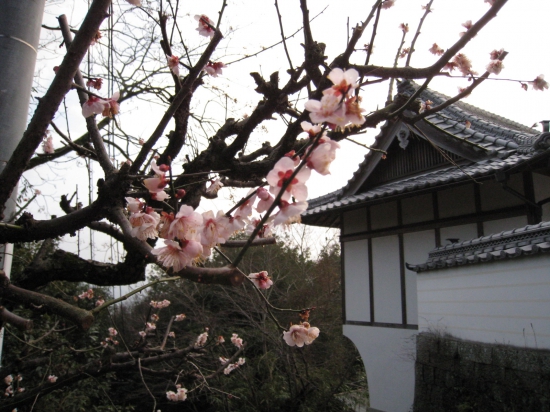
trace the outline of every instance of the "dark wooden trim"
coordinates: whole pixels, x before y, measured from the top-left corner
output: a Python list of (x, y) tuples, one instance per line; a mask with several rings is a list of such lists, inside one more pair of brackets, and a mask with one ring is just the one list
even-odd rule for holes
[[(480, 188), (480, 184), (476, 183), (475, 185), (474, 183), (474, 193), (475, 209), (477, 214), (478, 214), (482, 213), (481, 196)], [(477, 236), (480, 237), (484, 236), (484, 231), (483, 222), (479, 221), (477, 223)]]
[(525, 205), (519, 205), (507, 208), (499, 209), (483, 212), (478, 214), (476, 213), (455, 217), (451, 217), (437, 220), (411, 224), (402, 226), (371, 231), (361, 232), (346, 236), (342, 235), (341, 242), (393, 235), (401, 233), (407, 233), (432, 229), (436, 229), (436, 243), (438, 238), (439, 228), (459, 225), (464, 224), (481, 222), (519, 216), (525, 216), (526, 212)]
[(405, 267), (403, 233), (398, 235), (399, 247), (400, 276), (401, 296), (402, 323), (405, 325), (407, 324), (407, 313), (406, 290)]
[[(533, 203), (536, 203), (535, 198), (535, 193), (534, 186), (533, 177), (531, 172), (523, 172), (523, 180), (524, 196), (528, 199)], [(542, 218), (542, 208), (536, 208), (532, 206), (527, 204), (527, 210), (528, 224), (536, 224), (541, 222)]]
[[(346, 319), (346, 300), (345, 295), (346, 297), (345, 278), (345, 250), (344, 245), (342, 241), (340, 241), (341, 247), (340, 246), (341, 254), (340, 264), (341, 268), (341, 281), (342, 303), (342, 321), (345, 325)], [(340, 225), (341, 233), (343, 233), (343, 225), (344, 227), (343, 218), (343, 212), (340, 215)]]
[(352, 321), (346, 321), (346, 325), (362, 326), (379, 327), (390, 328), (401, 329), (418, 330), (418, 325), (408, 324), (385, 323), (379, 322)]
[[(369, 286), (370, 316), (371, 322), (374, 322), (375, 317), (374, 308), (374, 284), (373, 261), (372, 240), (368, 238), (368, 256)], [(367, 208), (367, 229), (370, 230), (371, 228), (371, 221), (370, 208)]]
[[(438, 221), (439, 219), (439, 211), (438, 198), (437, 191), (433, 191), (435, 192), (432, 192), (432, 197), (433, 217), (433, 221)], [(435, 231), (435, 241), (436, 247), (440, 247), (441, 245), (441, 237), (440, 228), (435, 228), (434, 233)]]

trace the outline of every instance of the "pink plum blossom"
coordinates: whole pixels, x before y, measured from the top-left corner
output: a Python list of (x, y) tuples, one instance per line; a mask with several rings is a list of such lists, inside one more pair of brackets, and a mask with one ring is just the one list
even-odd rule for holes
[(171, 331), (172, 332), (169, 332), (168, 336), (172, 338), (175, 338), (175, 332)]
[(497, 75), (500, 74), (501, 71), (504, 67), (503, 62), (500, 60), (492, 60), (486, 67), (487, 72)]
[[(224, 211), (218, 211), (216, 217), (212, 211), (208, 211), (202, 214), (203, 220), (203, 225), (201, 233), (200, 231), (201, 239), (201, 243), (204, 248), (210, 249), (218, 244), (223, 244), (232, 233), (229, 229), (229, 218), (225, 216)], [(209, 252), (205, 255), (209, 256)]]
[(166, 55), (167, 60), (167, 64), (170, 69), (174, 75), (179, 76), (179, 57), (173, 55), (171, 56)]
[(82, 109), (82, 115), (86, 118), (94, 114), (101, 114), (105, 107), (105, 101), (95, 96), (89, 96), (87, 101), (83, 104)]
[(490, 4), (492, 7), (494, 4), (495, 0), (486, 0), (483, 2)]
[(336, 96), (340, 96), (344, 95), (351, 96), (353, 95), (353, 90), (357, 88), (358, 86), (359, 73), (354, 69), (349, 69), (344, 72), (341, 68), (334, 68), (327, 77), (333, 82), (334, 86), (330, 89), (323, 91), (324, 94), (335, 94)]
[[(265, 238), (270, 237), (272, 236), (271, 225), (269, 224), (264, 224), (262, 228), (258, 231), (257, 236), (259, 238)], [(252, 221), (247, 225), (245, 229), (245, 233), (250, 236), (254, 231), (261, 221), (261, 219), (252, 219)]]
[(154, 239), (158, 236), (157, 226), (158, 226), (160, 219), (160, 215), (151, 208), (147, 207), (145, 212), (132, 213), (129, 219), (129, 221), (132, 227), (131, 234), (141, 240), (145, 240), (149, 238)]
[(159, 223), (159, 237), (164, 238), (169, 238), (169, 232), (170, 226), (173, 221), (175, 218), (173, 212), (169, 213), (162, 211)]
[(548, 82), (544, 80), (544, 75), (542, 74), (538, 76), (537, 76), (534, 81), (530, 82), (532, 86), (533, 90), (537, 90), (544, 91), (544, 89), (548, 89), (549, 87)]
[(151, 199), (153, 200), (162, 202), (171, 197), (163, 190), (160, 191), (156, 192), (150, 192)]
[(242, 348), (243, 344), (243, 342), (242, 338), (238, 337), (238, 334), (234, 333), (233, 332), (231, 339), (232, 344), (238, 348)]
[(128, 3), (133, 5), (137, 7), (141, 7), (141, 0), (126, 0)]
[(260, 200), (256, 206), (256, 210), (258, 213), (262, 213), (266, 211), (272, 204), (274, 200), (274, 197), (270, 195), (268, 190), (260, 186), (257, 190), (257, 195)]
[(170, 226), (169, 233), (169, 238), (177, 238), (181, 240), (185, 239), (188, 240), (200, 240), (200, 228), (203, 223), (203, 219), (202, 215), (194, 211), (193, 207), (186, 205), (182, 205), (179, 210)]
[(294, 171), (294, 164), (293, 160), (287, 157), (283, 157), (277, 162), (272, 170), (268, 174), (266, 178), (268, 183), (270, 184), (270, 192), (275, 195), (277, 195), (284, 184), (288, 184), (280, 200), (288, 201), (292, 195), (299, 201), (304, 201), (307, 199), (308, 191), (305, 182), (310, 178), (311, 170), (307, 168), (302, 168), (290, 182), (290, 178)]
[(119, 91), (117, 91), (108, 99), (104, 102), (104, 108), (102, 114), (104, 117), (108, 117), (112, 118), (115, 115), (119, 113), (119, 105), (118, 100), (120, 96), (120, 95)]
[(300, 215), (308, 208), (308, 203), (304, 201), (289, 203), (285, 201), (281, 201), (279, 207), (280, 209), (278, 213), (274, 216), (273, 223), (274, 226), (281, 224), (289, 225), (288, 224), (300, 222)]
[(42, 148), (44, 152), (44, 153), (49, 154), (55, 153), (54, 152), (53, 140), (52, 137), (48, 135), (43, 141), (42, 144)]
[(89, 88), (93, 88), (97, 90), (100, 90), (102, 86), (103, 82), (103, 79), (101, 78), (89, 78), (86, 83), (86, 86)]
[(127, 210), (131, 213), (135, 213), (139, 212), (143, 210), (144, 203), (139, 200), (138, 198), (134, 198), (126, 197), (125, 199), (127, 203)]
[(92, 299), (94, 295), (93, 288), (92, 290), (91, 288), (86, 291), (79, 295), (78, 294), (79, 299)]
[(328, 93), (329, 94), (324, 94), (320, 101), (316, 100), (308, 100), (305, 104), (304, 108), (310, 112), (310, 119), (315, 123), (321, 123), (326, 122), (344, 127), (346, 123), (345, 114), (345, 107), (342, 101), (342, 97), (337, 95)]
[(438, 43), (434, 43), (430, 49), (428, 50), (433, 54), (439, 56), (443, 55), (444, 53), (444, 49), (443, 49), (436, 44)]
[(207, 342), (208, 336), (208, 332), (205, 331), (197, 337), (197, 339), (195, 343), (195, 347), (203, 347)]
[(216, 195), (220, 189), (225, 185), (222, 183), (220, 178), (215, 179), (217, 180), (212, 181), (211, 185), (206, 189), (206, 193), (212, 195)]
[(287, 332), (283, 332), (283, 338), (289, 346), (296, 346), (301, 347), (311, 344), (318, 336), (320, 332), (318, 328), (310, 326), (308, 322), (304, 322), (299, 325), (292, 325)]
[(340, 144), (327, 137), (323, 137), (319, 140), (319, 144), (313, 150), (311, 154), (307, 160), (307, 166), (322, 175), (330, 174), (329, 168), (331, 163), (335, 159), (336, 155), (336, 149), (340, 149)]
[(459, 33), (460, 38), (461, 37), (466, 34), (468, 30), (470, 30), (473, 25), (472, 22), (472, 20), (467, 20), (466, 22), (462, 23), (462, 26), (467, 30)]
[(169, 170), (169, 166), (165, 165), (157, 165), (154, 159), (151, 164), (151, 168), (155, 173), (155, 177), (144, 179), (143, 183), (150, 193), (157, 193), (161, 192), (168, 183), (168, 180), (165, 175), (167, 170)]
[(206, 15), (195, 15), (194, 18), (199, 24), (198, 28), (195, 30), (199, 31), (199, 34), (205, 37), (209, 37), (211, 38), (215, 35), (215, 30), (212, 28), (214, 24), (213, 23)]
[(209, 62), (203, 69), (207, 74), (213, 77), (217, 77), (223, 73), (222, 69), (228, 66), (221, 62)]
[(460, 72), (465, 76), (472, 75), (476, 74), (476, 72), (472, 71), (472, 63), (464, 54), (460, 53), (453, 57), (452, 63), (454, 63)]
[(179, 242), (170, 240), (164, 240), (166, 247), (156, 248), (151, 250), (152, 254), (157, 256), (159, 261), (167, 268), (173, 267), (174, 272), (178, 272), (186, 266), (192, 264), (193, 260), (199, 257), (203, 251), (203, 247), (199, 242), (192, 240), (187, 240)]
[(322, 126), (318, 124), (314, 125), (306, 121), (302, 121), (301, 124), (302, 129), (309, 134), (309, 137), (312, 138), (316, 136), (317, 134), (321, 132), (322, 128)]
[(57, 381), (58, 377), (54, 375), (49, 375), (47, 379), (49, 383), (55, 383)]
[(255, 286), (259, 289), (267, 289), (271, 287), (273, 283), (273, 282), (268, 275), (268, 271), (262, 271), (258, 273), (251, 273), (247, 278), (251, 279)]
[(175, 316), (174, 321), (179, 322), (179, 321), (183, 321), (186, 317), (186, 315), (184, 314), (179, 314)]
[(146, 325), (146, 331), (151, 331), (156, 329), (156, 325), (155, 323), (147, 322)]
[(167, 397), (168, 400), (176, 402), (181, 401), (185, 401), (187, 398), (187, 389), (179, 387), (181, 385), (177, 385), (177, 392), (169, 391), (166, 393)]
[(105, 300), (103, 299), (98, 299), (95, 304), (96, 307), (103, 305), (105, 302)]
[(404, 33), (408, 33), (409, 31), (409, 27), (407, 23), (402, 23), (398, 26), (403, 32)]
[(4, 381), (6, 385), (10, 385), (13, 381), (13, 375), (9, 374), (11, 375), (7, 375), (4, 379)]
[(147, 337), (146, 336), (146, 332), (145, 331), (141, 331), (137, 333), (143, 338)]
[(504, 53), (504, 49), (496, 50), (495, 48), (494, 50), (490, 52), (490, 59), (493, 60), (498, 60), (502, 53)]
[(157, 309), (160, 309), (168, 307), (171, 303), (169, 300), (164, 299), (163, 301), (156, 301), (152, 300), (150, 303), (150, 306)]
[(109, 335), (112, 337), (116, 336), (118, 333), (116, 329), (112, 327), (108, 328)]
[[(257, 194), (251, 194), (255, 191), (252, 188), (247, 194), (246, 199), (237, 209), (235, 212), (235, 217), (241, 219), (246, 218), (251, 215), (253, 210), (253, 206), (257, 198)], [(243, 223), (241, 227), (244, 227), (244, 221)]]
[(381, 8), (383, 9), (387, 9), (391, 8), (394, 4), (396, 0), (384, 0), (381, 4)]

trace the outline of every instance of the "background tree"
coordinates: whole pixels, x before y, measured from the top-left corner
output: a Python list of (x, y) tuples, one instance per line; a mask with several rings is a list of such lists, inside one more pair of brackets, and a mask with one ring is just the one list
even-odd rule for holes
[[(398, 59), (386, 66), (370, 64), (378, 26), (386, 9), (393, 7), (394, 0), (374, 1), (360, 24), (350, 30), (349, 42), (340, 52), (325, 57), (325, 45), (315, 38), (306, 0), (298, 2), (303, 24), (299, 34), (285, 34), (283, 21), (276, 1), (282, 49), (289, 67), (286, 73), (251, 74), (256, 86), (257, 102), (244, 117), (230, 117), (237, 100), (212, 81), (222, 74), (229, 41), (238, 38), (238, 30), (223, 27), (227, 1), (222, 1), (217, 18), (196, 14), (193, 29), (189, 25), (190, 17), (178, 2), (152, 2), (136, 7), (94, 0), (80, 26), (73, 30), (62, 15), (57, 26), (48, 28), (68, 50), (55, 72), (53, 80), (40, 98), (22, 139), (0, 174), (0, 204), (2, 208), (25, 172), (55, 162), (98, 164), (102, 172), (87, 205), (68, 194), (58, 198), (65, 215), (39, 221), (23, 209), (38, 195), (23, 192), (19, 213), (1, 226), (0, 243), (42, 242), (38, 251), (14, 282), (2, 276), (2, 300), (44, 313), (89, 331), (117, 299), (83, 305), (89, 294), (75, 302), (46, 288), (50, 283), (60, 281), (107, 286), (134, 284), (145, 280), (145, 266), (156, 263), (166, 273), (148, 286), (183, 280), (239, 288), (246, 279), (245, 254), (253, 246), (274, 242), (266, 234), (276, 226), (292, 223), (307, 206), (305, 181), (313, 171), (325, 175), (339, 142), (385, 121), (398, 119), (414, 127), (415, 122), (472, 92), (479, 84), (498, 71), (506, 52), (495, 50), (486, 72), (478, 76), (461, 50), (506, 5), (506, 0), (487, 0), (487, 11), (469, 26), (459, 39), (445, 50), (434, 47), (435, 64), (415, 68), (411, 62), (421, 25), (432, 9), (430, 0), (408, 51), (400, 44), (397, 54), (407, 58), (401, 65)], [(143, 384), (145, 375), (169, 377), (163, 390), (181, 400), (187, 395), (183, 387), (177, 388), (177, 362), (190, 362), (216, 345), (197, 324), (185, 346), (149, 348), (140, 346), (140, 341), (115, 345), (115, 331), (101, 336), (102, 354), (84, 364), (66, 368), (55, 382), (44, 381), (4, 401), (0, 411), (27, 404), (59, 388), (113, 373), (138, 373)], [(307, 310), (314, 301), (313, 293), (330, 293), (310, 286), (306, 280), (302, 293), (289, 302), (279, 292), (259, 291), (266, 305), (256, 313), (247, 313), (244, 307), (232, 306), (231, 318), (243, 317), (243, 325), (272, 321), (280, 337), (283, 330), (307, 330)], [(84, 228), (109, 236), (125, 250), (118, 261), (104, 263), (62, 249), (50, 250), (50, 240)], [(470, 86), (438, 108), (416, 99), (435, 77), (446, 75), (453, 68), (470, 81)], [(122, 113), (139, 99), (162, 107), (150, 136), (136, 137)], [(215, 199), (221, 186), (252, 189), (250, 193), (218, 215), (194, 212), (203, 199)], [(207, 375), (191, 368), (184, 368), (185, 386), (195, 396), (208, 381), (220, 377), (227, 365), (237, 362), (243, 348), (227, 354), (230, 363)], [(386, 104), (364, 115), (360, 105), (366, 87), (385, 81), (391, 84)], [(241, 248), (218, 267), (207, 264), (209, 253), (218, 243)], [(393, 96), (391, 83), (397, 78), (423, 81), (414, 96)], [(298, 64), (289, 53), (290, 42), (302, 42), (303, 53)], [(3, 321), (27, 328), (30, 323), (3, 310)], [(279, 121), (270, 134), (277, 138), (262, 142), (260, 131), (275, 119)], [(251, 235), (243, 243), (227, 241), (231, 233), (244, 229)], [(549, 87), (541, 75), (529, 83), (538, 90)], [(211, 312), (221, 316), (227, 307), (208, 301)], [(301, 383), (293, 389), (293, 400), (305, 393), (307, 385)], [(73, 123), (86, 124), (86, 132), (76, 139)], [(145, 385), (155, 407), (159, 388)], [(54, 148), (51, 132), (65, 141), (64, 147)], [(71, 90), (75, 90), (81, 106), (71, 107)], [(260, 211), (261, 217), (249, 217), (256, 200)], [(297, 309), (276, 310), (278, 300)], [(35, 356), (43, 356), (49, 349), (37, 345)], [(294, 278), (288, 275), (288, 290), (294, 289)], [(143, 341), (155, 328), (145, 326)], [(402, 25), (403, 40), (409, 27)], [(236, 291), (226, 291), (228, 301)], [(22, 338), (29, 345), (35, 338)], [(35, 153), (41, 144), (45, 153)], [(320, 124), (305, 126), (304, 121)]]

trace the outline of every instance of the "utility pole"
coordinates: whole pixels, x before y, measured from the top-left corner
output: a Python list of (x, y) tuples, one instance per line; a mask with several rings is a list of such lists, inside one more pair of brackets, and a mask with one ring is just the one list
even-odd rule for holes
[[(32, 86), (45, 0), (0, 0), (0, 173), (2, 172), (25, 131), (27, 123)], [(0, 267), (9, 278), (11, 270), (13, 244), (1, 244), (0, 249)], [(5, 221), (9, 221), (16, 209), (17, 188), (15, 188), (5, 208)], [(2, 328), (0, 332), (0, 363), (1, 359), (4, 332)]]

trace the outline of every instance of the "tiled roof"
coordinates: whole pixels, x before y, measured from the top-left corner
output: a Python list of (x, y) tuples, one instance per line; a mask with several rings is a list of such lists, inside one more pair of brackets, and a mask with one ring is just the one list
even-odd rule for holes
[(343, 209), (355, 204), (374, 200), (379, 198), (427, 189), (431, 187), (442, 186), (468, 180), (472, 178), (479, 178), (492, 175), (498, 171), (505, 170), (522, 162), (530, 159), (531, 156), (524, 154), (519, 155), (512, 155), (505, 159), (490, 159), (459, 168), (455, 166), (450, 166), (437, 170), (424, 173), (386, 184), (381, 185), (365, 192), (349, 196), (339, 199), (337, 195), (341, 194), (341, 190), (332, 193), (310, 201), (308, 210), (302, 216), (304, 217), (338, 209)]
[[(457, 102), (439, 112), (426, 117), (423, 121), (418, 122), (418, 126), (426, 135), (435, 129), (447, 136), (455, 143), (469, 146), (486, 154), (484, 160), (461, 164), (461, 168), (451, 165), (412, 176), (407, 176), (393, 182), (381, 184), (362, 193), (358, 192), (381, 156), (379, 152), (369, 151), (353, 176), (343, 188), (324, 196), (311, 200), (308, 209), (303, 215), (305, 223), (313, 223), (313, 216), (347, 208), (353, 205), (389, 196), (416, 191), (466, 180), (472, 177), (488, 177), (499, 171), (503, 171), (530, 159), (536, 155), (536, 149), (547, 149), (543, 144), (536, 144), (545, 134), (539, 134), (533, 129), (462, 102)], [(388, 121), (383, 125), (372, 146), (379, 149), (387, 147), (400, 127), (398, 123)], [(432, 90), (425, 90), (421, 95), (422, 100), (431, 100), (436, 106), (449, 98)], [(415, 91), (418, 85), (408, 81), (402, 81), (398, 87), (398, 92), (410, 95)], [(465, 126), (468, 121), (471, 127)]]
[(506, 259), (546, 252), (550, 251), (550, 222), (543, 222), (536, 225), (530, 225), (520, 228), (474, 239), (437, 248), (430, 252), (428, 260), (424, 263), (412, 265), (407, 263), (407, 268), (416, 272), (427, 271)]

